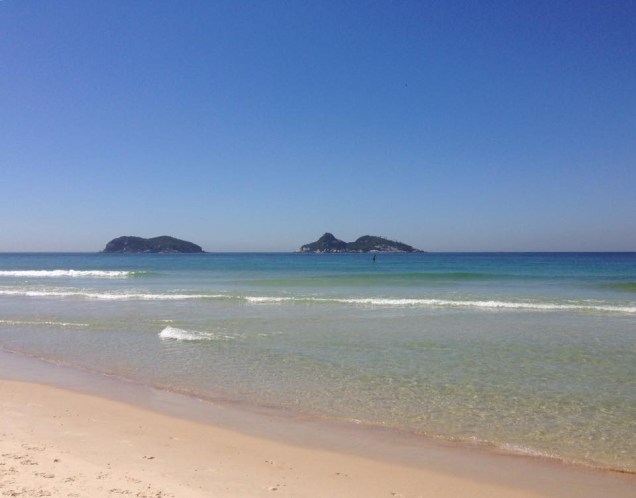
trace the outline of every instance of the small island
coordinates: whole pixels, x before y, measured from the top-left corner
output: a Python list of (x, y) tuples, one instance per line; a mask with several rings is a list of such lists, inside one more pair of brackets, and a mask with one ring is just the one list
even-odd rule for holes
[(407, 253), (424, 252), (409, 245), (399, 242), (376, 236), (366, 235), (359, 238), (353, 242), (345, 242), (336, 238), (332, 233), (326, 233), (315, 242), (301, 246), (300, 252), (309, 253), (356, 253), (379, 252)]
[(203, 249), (194, 243), (182, 240), (169, 236), (162, 236), (151, 238), (145, 238), (134, 236), (122, 236), (109, 241), (102, 252), (107, 253), (204, 253)]

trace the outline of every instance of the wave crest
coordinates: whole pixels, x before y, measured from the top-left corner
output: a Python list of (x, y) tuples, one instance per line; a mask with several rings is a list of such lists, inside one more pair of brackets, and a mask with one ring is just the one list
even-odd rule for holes
[(237, 338), (230, 335), (211, 332), (197, 331), (191, 331), (171, 326), (167, 326), (159, 333), (159, 337), (162, 339), (181, 341), (197, 341), (230, 340)]
[(455, 308), (470, 308), (488, 310), (507, 310), (549, 312), (555, 311), (636, 314), (636, 303), (615, 304), (579, 301), (580, 302), (513, 301), (423, 298), (381, 298), (377, 297), (361, 298), (311, 297), (299, 296), (295, 297), (267, 296), (247, 296), (223, 294), (189, 294), (104, 292), (53, 290), (1, 289), (0, 296), (55, 298), (80, 298), (111, 301), (129, 301), (133, 300), (160, 301), (204, 300), (219, 300), (242, 301), (252, 305), (309, 304), (336, 304), (375, 307), (393, 307), (428, 308), (432, 307)]
[(0, 270), (0, 277), (42, 278), (127, 278), (144, 272), (140, 272), (117, 270), (83, 270), (61, 269), (55, 270)]
[(35, 297), (58, 297), (62, 298), (75, 297), (80, 297), (89, 299), (121, 301), (138, 300), (150, 300), (152, 301), (173, 300), (228, 298), (227, 296), (219, 295), (191, 294), (132, 293), (100, 292), (62, 291), (53, 290), (51, 291), (27, 290), (0, 290), (0, 295), (12, 296)]
[(316, 302), (348, 304), (375, 307), (444, 307), (489, 309), (493, 310), (504, 309), (526, 311), (570, 311), (597, 312), (636, 313), (636, 306), (630, 306), (595, 304), (546, 303), (536, 302), (483, 300), (454, 300), (423, 298), (308, 298), (254, 296), (249, 296), (244, 298), (247, 302), (255, 304), (279, 304), (285, 302)]
[(0, 324), (7, 325), (15, 326), (32, 325), (43, 326), (76, 327), (89, 327), (88, 323), (69, 322), (49, 321), (8, 320), (0, 320)]

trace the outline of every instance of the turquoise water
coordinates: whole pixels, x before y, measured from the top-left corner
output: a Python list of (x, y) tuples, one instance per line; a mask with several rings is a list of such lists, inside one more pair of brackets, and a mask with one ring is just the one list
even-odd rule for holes
[(0, 254), (0, 347), (215, 400), (237, 401), (405, 430), (430, 437), (492, 445), (511, 451), (548, 456), (594, 466), (635, 472), (636, 464), (636, 254), (379, 254), (375, 263), (365, 254), (213, 254), (179, 255), (56, 254)]

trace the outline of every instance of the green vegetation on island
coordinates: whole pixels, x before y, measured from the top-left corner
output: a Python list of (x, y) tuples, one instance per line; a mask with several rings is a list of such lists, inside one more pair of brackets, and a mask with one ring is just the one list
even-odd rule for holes
[(200, 253), (204, 252), (200, 246), (193, 243), (168, 236), (162, 236), (151, 238), (145, 238), (134, 236), (122, 236), (112, 240), (108, 243), (103, 251), (105, 253)]
[(316, 241), (302, 246), (301, 245), (300, 252), (346, 252), (347, 243), (338, 239), (331, 233), (326, 233)]
[(336, 238), (332, 233), (326, 233), (315, 242), (301, 246), (300, 252), (326, 253), (355, 253), (378, 252), (404, 252), (409, 253), (422, 251), (411, 246), (400, 242), (390, 240), (382, 237), (367, 235), (360, 237), (356, 241), (348, 243)]

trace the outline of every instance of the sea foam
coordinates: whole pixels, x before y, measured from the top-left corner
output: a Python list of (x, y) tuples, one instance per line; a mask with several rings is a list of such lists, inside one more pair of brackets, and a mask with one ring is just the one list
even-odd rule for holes
[(437, 307), (446, 308), (468, 308), (488, 310), (508, 310), (550, 312), (555, 311), (636, 314), (636, 306), (633, 302), (622, 305), (614, 305), (581, 301), (577, 303), (516, 301), (446, 299), (424, 298), (336, 298), (274, 296), (247, 296), (224, 294), (182, 294), (131, 292), (102, 292), (55, 290), (0, 289), (0, 295), (8, 296), (66, 298), (80, 298), (111, 301), (171, 301), (194, 300), (228, 300), (243, 301), (253, 305), (290, 304), (338, 304), (380, 308), (382, 307), (425, 308)]
[(11, 296), (36, 297), (41, 297), (68, 298), (77, 297), (89, 299), (120, 301), (143, 300), (158, 301), (169, 300), (167, 301), (193, 299), (216, 298), (222, 298), (226, 296), (214, 295), (190, 294), (173, 294), (151, 293), (129, 293), (107, 292), (95, 292), (47, 290), (6, 290), (0, 290), (0, 295)]
[(548, 303), (515, 301), (479, 300), (457, 300), (412, 298), (343, 298), (285, 297), (249, 296), (244, 298), (247, 302), (255, 304), (278, 304), (286, 302), (305, 302), (350, 304), (373, 307), (442, 307), (475, 308), (496, 310), (501, 309), (535, 311), (568, 311), (630, 313), (636, 313), (636, 306), (627, 305), (625, 306), (583, 303), (579, 304), (561, 303)]
[(339, 302), (363, 305), (378, 306), (394, 306), (398, 307), (421, 306), (448, 307), (462, 307), (492, 309), (503, 309), (537, 311), (591, 311), (629, 313), (636, 313), (636, 306), (625, 306), (594, 304), (576, 304), (554, 303), (526, 302), (486, 300), (482, 301), (474, 300), (417, 299), (395, 299), (373, 298), (364, 298), (362, 299), (344, 299), (338, 300)]
[(83, 270), (61, 269), (55, 270), (4, 270), (0, 271), (0, 277), (42, 278), (126, 278), (143, 272), (104, 270)]
[(89, 324), (85, 323), (69, 322), (47, 321), (41, 321), (7, 320), (0, 320), (0, 324), (7, 325), (17, 326), (28, 325), (47, 326), (60, 327), (89, 327)]
[(249, 303), (258, 304), (269, 304), (289, 302), (300, 301), (304, 300), (303, 298), (283, 297), (258, 296), (257, 296), (247, 296), (243, 298)]
[(235, 336), (211, 332), (201, 331), (192, 331), (170, 326), (166, 326), (159, 334), (160, 339), (169, 339), (179, 341), (194, 341), (217, 340), (231, 340), (236, 338)]

